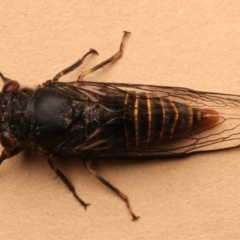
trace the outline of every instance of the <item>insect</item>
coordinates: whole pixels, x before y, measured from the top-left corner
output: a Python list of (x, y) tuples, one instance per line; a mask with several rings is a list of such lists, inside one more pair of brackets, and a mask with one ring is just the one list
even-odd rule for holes
[(45, 155), (51, 168), (67, 186), (77, 200), (86, 208), (89, 204), (85, 203), (77, 194), (74, 187), (64, 174), (54, 165), (53, 158), (62, 155), (76, 155), (83, 159), (86, 169), (94, 176), (113, 191), (125, 202), (133, 220), (139, 219), (131, 207), (127, 196), (97, 173), (91, 167), (91, 161), (99, 159), (157, 159), (175, 157), (182, 157), (193, 153), (211, 151), (230, 148), (239, 147), (240, 131), (240, 117), (238, 112), (240, 105), (240, 96), (236, 95), (196, 91), (185, 88), (134, 84), (91, 82), (83, 81), (85, 76), (119, 59), (122, 55), (125, 41), (130, 32), (124, 32), (119, 50), (116, 54), (87, 71), (83, 72), (75, 82), (59, 82), (60, 78), (80, 66), (88, 55), (97, 54), (97, 50), (91, 49), (80, 59), (72, 65), (59, 73), (51, 80), (45, 82), (35, 89), (22, 88), (18, 82), (5, 77), (1, 72), (1, 77), (5, 83), (0, 94), (0, 112), (1, 116), (0, 131), (0, 139), (3, 150), (0, 158), (0, 162), (17, 154), (27, 148), (32, 148), (36, 153)]

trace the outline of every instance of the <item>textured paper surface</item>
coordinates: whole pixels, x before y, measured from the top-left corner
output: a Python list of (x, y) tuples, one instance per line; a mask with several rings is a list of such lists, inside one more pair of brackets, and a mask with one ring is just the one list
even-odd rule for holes
[[(1, 1), (0, 8), (1, 21), (0, 26), (0, 69), (7, 77), (18, 80), (23, 86), (35, 87), (73, 63), (91, 48), (98, 50), (99, 56), (89, 57), (82, 67), (65, 77), (64, 81), (75, 80), (80, 73), (112, 55), (118, 50), (123, 29), (133, 32), (127, 42), (123, 57), (120, 61), (87, 77), (88, 80), (179, 86), (206, 91), (212, 91), (239, 94), (240, 86), (240, 17), (240, 4), (236, 1), (152, 1), (142, 0), (133, 2), (105, 1), (19, 1)], [(121, 162), (117, 161), (98, 163), (95, 167), (103, 176), (129, 196), (133, 209), (141, 218), (136, 222), (132, 222), (124, 203), (110, 191), (85, 171), (81, 159), (70, 160), (65, 157), (59, 165), (76, 187), (78, 193), (86, 201), (92, 204), (86, 211), (82, 208), (48, 166), (45, 157), (28, 154), (21, 154), (3, 163), (0, 169), (0, 205), (1, 239), (162, 239), (166, 240), (179, 239), (229, 239), (240, 239), (240, 233), (240, 170), (239, 149), (224, 152), (203, 154), (172, 161)]]

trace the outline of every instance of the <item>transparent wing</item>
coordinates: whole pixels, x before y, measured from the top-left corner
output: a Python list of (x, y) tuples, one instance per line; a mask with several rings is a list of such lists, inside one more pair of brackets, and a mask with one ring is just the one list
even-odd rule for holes
[[(240, 96), (227, 94), (195, 91), (187, 88), (130, 84), (87, 82), (57, 83), (53, 83), (49, 85), (69, 95), (74, 99), (82, 101), (90, 108), (96, 108), (100, 109), (98, 121), (95, 122), (95, 126), (91, 125), (86, 125), (86, 130), (89, 134), (82, 142), (77, 145), (72, 144), (70, 141), (60, 145), (58, 151), (64, 154), (75, 154), (94, 157), (113, 158), (153, 158), (182, 156), (195, 152), (210, 151), (236, 147), (240, 146)], [(155, 116), (155, 121), (163, 116), (159, 113), (159, 108), (160, 104), (153, 104), (166, 99), (170, 99), (177, 106), (178, 110), (182, 107), (193, 109), (199, 109), (207, 115), (211, 115), (209, 122), (204, 122), (203, 126), (198, 125), (189, 127), (175, 132), (171, 132), (173, 125), (165, 126), (166, 132), (166, 138), (161, 138), (159, 129), (154, 125), (149, 124)], [(178, 113), (178, 121), (187, 122), (194, 117), (188, 112), (184, 114)], [(163, 105), (165, 117), (170, 117), (170, 111)], [(136, 109), (140, 112), (138, 118), (138, 130), (136, 130)], [(140, 138), (140, 133), (148, 135), (152, 137)], [(100, 116), (102, 114), (108, 114), (108, 118)], [(127, 95), (132, 100), (126, 101)], [(138, 98), (138, 106), (135, 105)], [(136, 138), (139, 138), (136, 146)], [(149, 114), (151, 108), (151, 119)], [(149, 100), (151, 105), (149, 108)], [(151, 139), (159, 139), (154, 141)]]

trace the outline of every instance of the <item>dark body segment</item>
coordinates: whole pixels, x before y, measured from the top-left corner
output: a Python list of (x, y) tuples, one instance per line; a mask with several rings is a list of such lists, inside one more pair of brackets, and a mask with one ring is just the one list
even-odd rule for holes
[[(73, 106), (73, 102), (70, 97), (60, 92), (53, 88), (40, 88), (36, 90), (35, 97), (36, 98), (35, 102), (34, 127), (33, 125), (35, 145), (47, 151), (51, 151), (54, 147), (65, 139), (68, 139), (69, 130), (70, 130), (72, 123), (76, 121), (81, 112), (81, 109), (74, 114), (74, 108), (76, 111), (76, 107)], [(48, 141), (45, 140), (48, 139)]]
[(148, 100), (147, 106), (148, 104), (149, 123), (148, 125), (149, 133), (149, 139), (148, 144), (151, 143), (157, 143), (161, 139), (163, 123), (164, 122), (165, 110), (163, 107), (160, 97), (156, 94), (150, 93), (149, 92), (147, 102)]

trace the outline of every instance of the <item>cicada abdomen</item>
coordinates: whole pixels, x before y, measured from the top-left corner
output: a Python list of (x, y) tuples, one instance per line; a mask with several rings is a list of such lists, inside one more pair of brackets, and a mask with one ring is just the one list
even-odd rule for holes
[[(218, 112), (211, 109), (202, 109), (191, 106), (187, 104), (178, 102), (173, 100), (172, 97), (162, 97), (156, 93), (142, 93), (132, 92), (130, 93), (126, 93), (125, 108), (129, 110), (130, 106), (134, 106), (131, 111), (129, 111), (124, 115), (133, 120), (125, 122), (125, 129), (127, 145), (127, 150), (132, 149), (144, 148), (158, 145), (167, 140), (182, 137), (201, 129), (208, 129), (218, 122)], [(132, 118), (128, 116), (132, 114)]]

